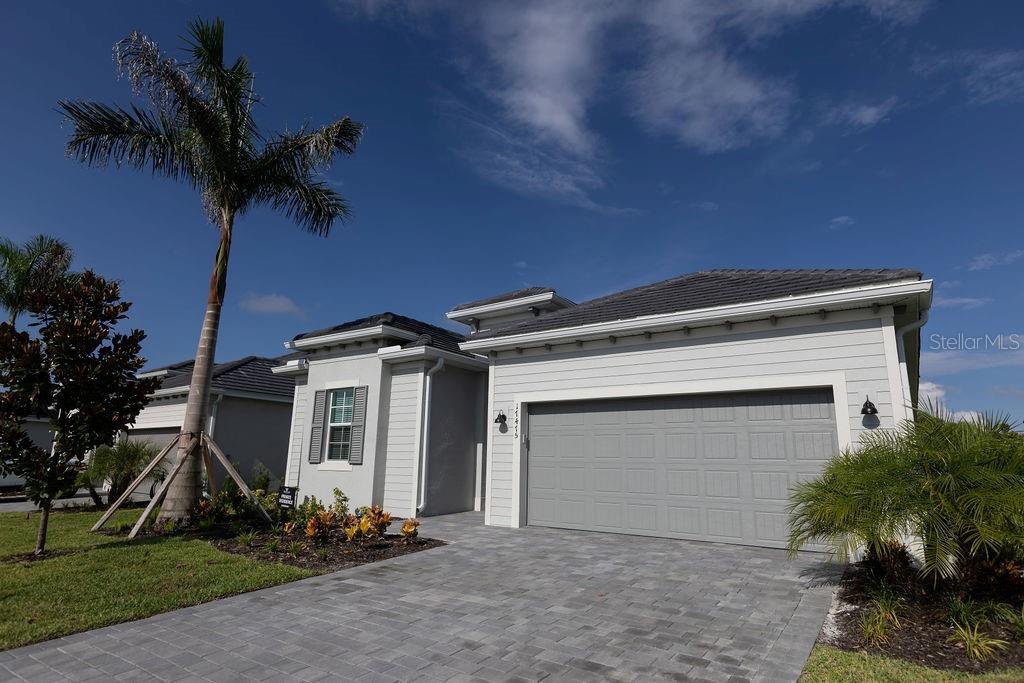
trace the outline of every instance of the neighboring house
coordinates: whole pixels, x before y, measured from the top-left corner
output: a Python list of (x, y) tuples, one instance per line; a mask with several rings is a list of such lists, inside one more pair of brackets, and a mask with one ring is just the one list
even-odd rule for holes
[(463, 335), (394, 313), (383, 313), (298, 335), (285, 346), (303, 355), (273, 369), (281, 378), (294, 378), (294, 402), (286, 484), (299, 488), (299, 497), (312, 496), (330, 501), (335, 487), (350, 495), (352, 508), (377, 503), (395, 515), (440, 514), (479, 508), (483, 480), (487, 361), (459, 350)]
[[(26, 430), (33, 443), (37, 446), (49, 449), (52, 445), (52, 433), (50, 430), (48, 420), (37, 418), (28, 418), (26, 421)], [(0, 477), (0, 488), (15, 487), (23, 486), (24, 482), (23, 478), (13, 476)]]
[[(517, 527), (525, 524), (780, 547), (786, 546), (788, 496), (793, 483), (817, 476), (827, 461), (869, 429), (888, 428), (911, 416), (909, 407), (917, 398), (921, 327), (931, 302), (932, 282), (911, 269), (873, 270), (719, 270), (694, 273), (574, 305), (564, 305), (553, 296), (548, 304), (558, 309), (490, 329), (483, 320), (460, 349), (489, 357), (488, 422), (503, 414), (507, 422), (489, 425), (485, 520), (488, 524)], [(862, 414), (869, 398), (878, 414)]]
[[(230, 458), (241, 475), (248, 479), (256, 463), (261, 463), (272, 473), (275, 488), (284, 474), (292, 406), (293, 384), (289, 379), (274, 374), (271, 369), (288, 357), (272, 358), (250, 356), (236, 360), (215, 364), (211, 385), (210, 411), (207, 432)], [(140, 413), (128, 434), (129, 438), (148, 441), (160, 449), (179, 433), (182, 425), (194, 361), (189, 360), (143, 372), (139, 376), (157, 376), (162, 378), (161, 388), (150, 395), (150, 401)], [(223, 482), (225, 472), (217, 464), (218, 482)]]

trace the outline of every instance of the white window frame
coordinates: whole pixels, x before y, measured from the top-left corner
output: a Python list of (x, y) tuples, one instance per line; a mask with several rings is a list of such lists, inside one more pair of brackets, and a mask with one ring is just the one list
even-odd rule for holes
[[(318, 470), (350, 472), (354, 469), (349, 460), (328, 460), (327, 455), (330, 439), (331, 418), (330, 411), (332, 393), (336, 391), (345, 390), (351, 390), (354, 396), (355, 390), (360, 384), (357, 378), (343, 381), (332, 382), (322, 387), (326, 391), (325, 402), (325, 432), (322, 445), (321, 459), (317, 466)], [(335, 423), (334, 426), (344, 426), (339, 423)]]

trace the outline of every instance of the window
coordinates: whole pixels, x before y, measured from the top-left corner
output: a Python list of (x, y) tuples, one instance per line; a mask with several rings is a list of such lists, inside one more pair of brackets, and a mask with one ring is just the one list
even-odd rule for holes
[(327, 452), (326, 459), (330, 461), (348, 461), (351, 449), (353, 413), (354, 401), (354, 388), (332, 390), (329, 397), (328, 434)]

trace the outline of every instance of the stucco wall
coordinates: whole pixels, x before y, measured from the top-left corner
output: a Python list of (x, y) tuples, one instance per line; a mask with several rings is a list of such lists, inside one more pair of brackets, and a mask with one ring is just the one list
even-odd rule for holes
[[(490, 445), (486, 522), (498, 525), (511, 525), (517, 509), (522, 514), (522, 506), (516, 500), (514, 479), (526, 483), (523, 471), (513, 473), (514, 433), (513, 422), (518, 396), (540, 391), (636, 389), (645, 385), (700, 382), (702, 386), (730, 379), (838, 372), (844, 376), (848, 395), (836, 397), (838, 419), (847, 421), (854, 441), (868, 428), (894, 426), (894, 412), (902, 413), (903, 390), (900, 384), (890, 310), (882, 309), (877, 315), (866, 310), (831, 313), (825, 321), (814, 315), (782, 319), (774, 325), (766, 321), (737, 324), (729, 331), (723, 326), (657, 334), (650, 341), (638, 336), (609, 341), (586, 342), (581, 349), (574, 343), (555, 345), (551, 351), (532, 349), (502, 352), (493, 360), (492, 411), (502, 410), (511, 417), (505, 432), (489, 421)], [(877, 422), (864, 422), (859, 410), (867, 394), (879, 409)]]
[(429, 436), (429, 463), (427, 473), (427, 492), (425, 508), (421, 514), (427, 516), (472, 510), (474, 508), (478, 441), (482, 434), (477, 425), (484, 419), (479, 385), (486, 382), (486, 374), (449, 366), (433, 376), (432, 399)]
[[(310, 358), (308, 371), (303, 384), (297, 385), (292, 434), (288, 450), (290, 454), (289, 477), (299, 488), (299, 500), (311, 495), (331, 502), (335, 486), (350, 496), (350, 507), (373, 504), (374, 500), (374, 470), (377, 450), (381, 395), (387, 389), (382, 373), (382, 363), (377, 359), (375, 346), (367, 344), (359, 350), (317, 355)], [(325, 460), (318, 464), (309, 463), (308, 447), (311, 429), (311, 406), (316, 391), (362, 385), (368, 386), (367, 411), (364, 436), (363, 465), (350, 465), (346, 462), (329, 462)]]
[[(52, 444), (52, 435), (49, 429), (49, 423), (45, 421), (30, 420), (26, 422), (26, 431), (34, 444), (43, 448), (50, 448)], [(0, 477), (0, 487), (19, 486), (24, 483), (23, 479), (19, 477), (9, 476), (7, 477)]]
[[(229, 456), (243, 478), (250, 482), (254, 465), (260, 461), (272, 474), (271, 486), (276, 489), (285, 475), (292, 404), (285, 402), (265, 401), (225, 396), (217, 407), (213, 428), (214, 439), (224, 452)], [(215, 470), (221, 483), (226, 474), (217, 462)]]

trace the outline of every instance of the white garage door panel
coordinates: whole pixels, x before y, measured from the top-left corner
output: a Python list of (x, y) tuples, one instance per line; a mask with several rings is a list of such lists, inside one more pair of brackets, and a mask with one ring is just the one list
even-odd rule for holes
[(838, 449), (832, 390), (793, 390), (540, 404), (530, 406), (529, 426), (527, 522), (536, 525), (785, 547), (788, 529), (786, 509), (790, 489), (796, 482), (815, 477)]

